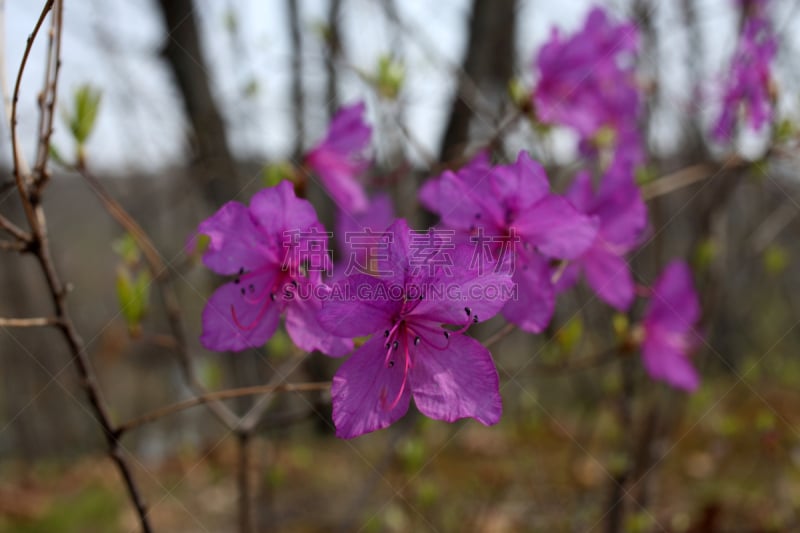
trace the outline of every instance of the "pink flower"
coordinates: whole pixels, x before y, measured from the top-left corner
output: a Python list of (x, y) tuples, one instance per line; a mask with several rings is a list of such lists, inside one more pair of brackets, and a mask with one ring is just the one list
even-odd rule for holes
[(539, 79), (533, 97), (537, 116), (544, 122), (564, 125), (574, 128), (583, 139), (591, 138), (603, 126), (619, 131), (629, 130), (635, 127), (639, 111), (639, 93), (635, 83), (632, 58), (636, 54), (638, 45), (638, 31), (632, 23), (613, 24), (601, 8), (595, 7), (590, 12), (582, 29), (566, 40), (554, 29), (551, 38), (539, 51), (535, 65), (539, 72)]
[(316, 315), (322, 305), (317, 295), (323, 294), (325, 288), (321, 282), (322, 271), (328, 270), (327, 235), (310, 203), (296, 197), (291, 183), (284, 181), (277, 186), (259, 191), (252, 199), (249, 207), (234, 201), (226, 203), (213, 215), (200, 224), (197, 232), (210, 238), (209, 246), (203, 256), (204, 265), (219, 274), (234, 276), (233, 280), (219, 287), (207, 302), (202, 315), (203, 330), (200, 342), (208, 349), (218, 351), (236, 351), (263, 346), (272, 336), (278, 327), (280, 315), (285, 314), (287, 332), (297, 346), (306, 351), (319, 350), (330, 355), (342, 355), (352, 348), (352, 342), (326, 333), (317, 322)]
[(647, 224), (647, 209), (638, 187), (634, 182), (631, 166), (619, 165), (611, 168), (605, 176), (598, 191), (594, 192), (589, 174), (585, 172), (579, 173), (566, 196), (580, 212), (594, 217), (598, 223), (598, 231), (595, 240), (585, 253), (570, 263), (557, 283), (558, 290), (562, 291), (572, 286), (581, 271), (589, 285), (603, 301), (621, 311), (629, 309), (634, 299), (634, 282), (624, 256), (638, 245)]
[(664, 270), (653, 286), (652, 295), (645, 312), (642, 351), (645, 369), (653, 379), (663, 381), (677, 388), (693, 392), (699, 385), (699, 376), (689, 360), (689, 353), (696, 345), (699, 335), (694, 328), (700, 317), (700, 303), (692, 282), (692, 274), (687, 264), (681, 261), (672, 261)]
[[(417, 260), (409, 228), (403, 220), (398, 220), (386, 230), (388, 246), (378, 265), (380, 276), (355, 274), (332, 287), (332, 295), (342, 295), (327, 299), (319, 316), (321, 325), (332, 333), (348, 337), (372, 335), (341, 367), (334, 377), (332, 386), (333, 416), (337, 437), (351, 438), (389, 426), (407, 412), (412, 398), (420, 412), (431, 418), (450, 422), (469, 416), (488, 426), (499, 421), (502, 411), (497, 372), (488, 349), (464, 334), (470, 325), (494, 317), (511, 294), (511, 281), (508, 275), (480, 272), (468, 266), (472, 250), (468, 247), (444, 247), (427, 250), (422, 261)], [(456, 324), (459, 329), (446, 329), (444, 324)], [(447, 253), (450, 260), (442, 264)]]
[(522, 150), (514, 164), (491, 166), (486, 153), (481, 153), (471, 162), (457, 172), (448, 171), (426, 183), (420, 191), (420, 200), (426, 208), (440, 215), (442, 227), (454, 230), (465, 241), (471, 241), (481, 254), (484, 248), (498, 260), (505, 260), (513, 271), (513, 279), (519, 290), (517, 299), (509, 301), (503, 310), (504, 317), (526, 331), (538, 333), (546, 327), (552, 316), (555, 300), (550, 258), (573, 259), (582, 255), (594, 241), (597, 231), (595, 221), (580, 213), (563, 197), (552, 194), (545, 170)]
[(365, 104), (361, 102), (350, 106), (341, 108), (334, 117), (324, 139), (305, 155), (305, 164), (317, 174), (333, 200), (342, 211), (355, 213), (366, 209), (368, 202), (367, 197), (359, 178), (369, 165), (365, 152), (369, 145), (372, 130), (363, 120)]
[(743, 108), (747, 121), (752, 128), (757, 131), (770, 121), (772, 116), (772, 104), (770, 96), (770, 67), (777, 51), (777, 42), (767, 19), (755, 17), (747, 20), (730, 67), (730, 73), (724, 95), (722, 111), (712, 131), (712, 136), (719, 141), (729, 140), (733, 133), (739, 110)]

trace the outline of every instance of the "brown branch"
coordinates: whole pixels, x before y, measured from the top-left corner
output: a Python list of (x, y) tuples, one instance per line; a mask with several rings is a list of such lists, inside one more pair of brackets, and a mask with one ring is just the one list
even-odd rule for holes
[(0, 250), (5, 251), (24, 252), (28, 250), (29, 244), (25, 242), (17, 241), (12, 241), (0, 240)]
[(60, 325), (61, 321), (55, 317), (16, 318), (4, 318), (0, 317), (0, 327), (16, 327), (20, 328), (35, 327), (43, 327)]
[(515, 324), (508, 323), (499, 330), (489, 337), (483, 344), (487, 349), (489, 348), (513, 332), (516, 328)]
[(688, 166), (672, 173), (663, 176), (641, 187), (643, 200), (650, 200), (657, 197), (668, 194), (703, 180), (711, 178), (724, 171), (739, 168), (746, 166), (749, 163), (737, 156), (729, 159), (720, 165), (706, 162)]
[(244, 387), (211, 392), (159, 408), (119, 425), (117, 431), (121, 434), (181, 411), (211, 402), (235, 398), (280, 392), (304, 392), (329, 390), (331, 383), (327, 381), (325, 382), (288, 383), (273, 385), (267, 385)]
[(11, 235), (15, 237), (20, 241), (24, 243), (28, 243), (31, 239), (31, 235), (26, 232), (21, 228), (2, 215), (0, 215), (0, 227)]
[[(79, 165), (76, 169), (87, 182), (106, 210), (133, 238), (143, 253), (150, 274), (157, 283), (162, 302), (164, 307), (174, 343), (173, 348), (178, 357), (181, 370), (187, 384), (194, 394), (201, 395), (208, 393), (194, 374), (180, 307), (170, 276), (170, 271), (147, 233), (114, 197), (110, 195), (98, 179), (83, 165)], [(223, 425), (232, 430), (239, 426), (239, 418), (226, 406), (218, 402), (211, 402), (207, 406)]]
[(61, 34), (63, 23), (63, 9), (60, 3), (64, 0), (59, 0), (58, 8), (54, 10), (54, 15), (49, 35), (49, 43), (46, 62), (44, 86), (39, 98), (40, 111), (39, 130), (40, 138), (34, 172), (38, 194), (42, 188), (46, 184), (49, 178), (47, 167), (51, 137), (53, 132), (54, 110), (57, 97), (57, 91), (59, 75), (61, 64)]
[[(28, 187), (31, 178), (29, 169), (19, 146), (17, 127), (17, 112), (21, 82), (34, 41), (48, 13), (55, 7), (55, 25), (54, 40), (50, 43), (57, 63), (59, 60), (61, 31), (63, 4), (61, 0), (47, 0), (27, 42), (17, 76), (13, 96), (10, 123), (13, 159), (13, 174), (31, 231), (30, 246), (40, 266), (51, 296), (56, 324), (67, 345), (80, 377), (80, 384), (86, 395), (94, 416), (101, 428), (107, 444), (109, 455), (123, 478), (128, 494), (136, 510), (142, 530), (146, 533), (152, 532), (147, 515), (146, 507), (133, 477), (132, 470), (122, 453), (116, 429), (111, 420), (109, 410), (101, 394), (83, 342), (72, 321), (66, 303), (67, 293), (51, 256), (45, 215), (39, 195), (30, 195)], [(12, 227), (4, 224), (6, 230)], [(46, 165), (47, 151), (44, 162)]]
[(251, 498), (251, 486), (249, 472), (250, 468), (251, 442), (251, 434), (248, 432), (240, 432), (237, 436), (238, 451), (237, 474), (238, 509), (239, 529), (240, 533), (252, 533), (253, 529)]
[(544, 374), (558, 374), (562, 373), (589, 369), (611, 361), (615, 359), (620, 350), (620, 347), (613, 347), (606, 350), (584, 357), (568, 359), (562, 362), (551, 364), (536, 364), (532, 367), (537, 371)]
[(17, 114), (21, 82), (28, 59), (36, 37), (48, 14), (52, 8), (55, 0), (47, 0), (37, 21), (32, 32), (28, 37), (16, 78), (12, 99), (10, 125), (12, 146), (13, 174), (28, 222), (32, 227), (37, 224), (36, 217), (27, 189), (27, 183), (30, 178), (30, 171), (21, 152), (17, 134)]

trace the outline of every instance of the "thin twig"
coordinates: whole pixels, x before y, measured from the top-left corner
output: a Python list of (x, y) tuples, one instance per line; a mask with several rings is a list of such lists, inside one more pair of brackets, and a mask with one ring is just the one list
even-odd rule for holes
[(304, 392), (329, 390), (331, 383), (327, 381), (324, 382), (286, 383), (274, 385), (266, 385), (245, 387), (212, 392), (159, 408), (119, 425), (118, 432), (122, 434), (131, 430), (178, 412), (197, 406), (221, 400), (279, 392)]
[(698, 182), (715, 176), (721, 171), (739, 168), (747, 165), (747, 161), (739, 157), (734, 157), (729, 159), (721, 165), (714, 165), (710, 163), (701, 163), (688, 166), (669, 174), (663, 176), (641, 187), (643, 200), (649, 200), (678, 190)]
[(40, 96), (39, 145), (34, 167), (37, 193), (39, 193), (48, 180), (49, 176), (47, 165), (49, 155), (50, 141), (53, 131), (54, 111), (57, 94), (58, 81), (61, 63), (61, 34), (63, 23), (63, 9), (59, 4), (59, 8), (54, 10), (49, 38), (50, 42), (48, 48), (45, 72), (44, 86)]
[(52, 8), (55, 0), (47, 0), (33, 30), (27, 39), (20, 66), (17, 75), (12, 98), (10, 125), (12, 146), (13, 174), (28, 221), (32, 228), (37, 224), (36, 217), (27, 189), (27, 183), (30, 178), (30, 170), (19, 146), (17, 131), (17, 114), (21, 83), (25, 68), (36, 37), (48, 14)]
[(20, 328), (37, 327), (45, 327), (49, 326), (60, 325), (61, 321), (56, 317), (45, 317), (23, 318), (4, 318), (0, 317), (0, 327), (16, 327)]
[(587, 356), (569, 359), (560, 363), (548, 364), (537, 363), (533, 368), (538, 372), (544, 374), (558, 374), (589, 369), (614, 360), (619, 351), (619, 347), (615, 347)]
[[(207, 392), (194, 373), (180, 307), (170, 276), (170, 271), (147, 233), (125, 209), (105, 188), (102, 183), (82, 164), (75, 168), (89, 185), (91, 189), (100, 200), (106, 210), (133, 238), (143, 253), (149, 272), (157, 284), (174, 342), (174, 351), (178, 356), (180, 368), (187, 384), (194, 394), (204, 396)], [(221, 423), (231, 430), (238, 427), (240, 421), (231, 409), (219, 402), (209, 402), (208, 407)]]
[(250, 469), (251, 439), (251, 434), (248, 432), (241, 432), (237, 434), (238, 452), (237, 475), (239, 533), (252, 533), (253, 527), (251, 500), (251, 486), (249, 473)]
[(4, 216), (0, 214), (0, 227), (11, 235), (17, 238), (20, 242), (27, 243), (31, 241), (31, 235), (26, 232), (21, 228), (9, 220)]
[(0, 250), (5, 251), (23, 252), (27, 251), (28, 247), (28, 243), (23, 242), (19, 241), (12, 241), (0, 240)]
[(489, 337), (483, 344), (487, 349), (489, 348), (510, 334), (514, 331), (516, 327), (514, 324), (508, 323), (499, 330)]

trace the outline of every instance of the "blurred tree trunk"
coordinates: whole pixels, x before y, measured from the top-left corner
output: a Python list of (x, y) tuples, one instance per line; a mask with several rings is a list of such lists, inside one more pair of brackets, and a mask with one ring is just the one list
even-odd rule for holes
[(488, 100), (492, 108), (498, 110), (505, 94), (507, 85), (512, 76), (515, 57), (515, 36), (516, 0), (473, 0), (469, 30), (467, 50), (460, 73), (456, 95), (453, 101), (440, 152), (441, 159), (445, 161), (461, 154), (469, 139), (470, 127), (475, 115), (473, 100), (465, 101), (464, 95), (470, 82), (484, 98)]
[(163, 54), (171, 69), (183, 100), (186, 114), (192, 127), (194, 154), (193, 166), (197, 174), (204, 197), (213, 205), (219, 205), (236, 197), (239, 191), (235, 161), (231, 153), (222, 116), (213, 98), (209, 84), (207, 64), (202, 49), (192, 0), (158, 0), (157, 4), (164, 21), (167, 34)]
[(302, 156), (305, 132), (305, 104), (303, 82), (303, 46), (300, 28), (299, 8), (297, 0), (286, 0), (286, 7), (289, 19), (289, 27), (291, 47), (291, 54), (290, 58), (292, 111), (294, 126), (294, 140), (292, 154), (296, 160)]
[(326, 107), (329, 119), (333, 117), (339, 105), (338, 98), (338, 79), (335, 61), (341, 53), (341, 39), (338, 19), (341, 11), (341, 0), (329, 0), (329, 3), (326, 42), (327, 46), (325, 66), (326, 68)]

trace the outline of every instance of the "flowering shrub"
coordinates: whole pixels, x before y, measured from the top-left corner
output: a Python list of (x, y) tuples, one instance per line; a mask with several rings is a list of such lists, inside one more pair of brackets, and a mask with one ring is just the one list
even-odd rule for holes
[[(497, 372), (488, 349), (468, 334), (470, 326), (499, 314), (524, 332), (541, 333), (550, 325), (558, 296), (569, 291), (583, 278), (599, 299), (617, 311), (631, 313), (637, 294), (648, 296), (641, 324), (624, 330), (624, 344), (641, 349), (645, 370), (654, 379), (691, 392), (699, 386), (699, 377), (688, 357), (700, 338), (695, 329), (701, 313), (688, 264), (675, 259), (649, 289), (638, 284), (629, 267), (629, 258), (646, 239), (648, 210), (634, 176), (646, 159), (639, 127), (642, 97), (635, 70), (639, 32), (632, 22), (615, 23), (601, 8), (593, 8), (580, 31), (569, 37), (555, 31), (534, 60), (539, 79), (531, 96), (535, 120), (577, 132), (583, 163), (564, 195), (554, 193), (545, 169), (525, 151), (519, 152), (514, 163), (493, 164), (489, 150), (480, 151), (465, 165), (430, 178), (419, 189), (419, 202), (440, 220), (435, 227), (413, 231), (405, 220), (393, 218), (391, 199), (382, 192), (370, 199), (361, 178), (370, 165), (367, 155), (372, 129), (364, 121), (364, 102), (341, 108), (323, 139), (306, 156), (303, 163), (318, 177), (337, 207), (336, 239), (341, 256), (334, 266), (328, 253), (329, 237), (308, 201), (297, 198), (288, 180), (255, 195), (249, 207), (230, 201), (197, 229), (211, 240), (202, 260), (214, 272), (235, 277), (216, 291), (203, 312), (203, 345), (212, 350), (238, 350), (263, 345), (275, 332), (282, 315), (290, 338), (303, 350), (339, 356), (354, 350), (332, 379), (333, 418), (338, 437), (349, 438), (386, 427), (405, 414), (412, 399), (422, 414), (445, 422), (471, 416), (487, 426), (498, 422), (502, 411)], [(756, 130), (770, 120), (769, 64), (775, 53), (775, 41), (764, 18), (764, 3), (757, 3), (746, 20), (726, 90), (722, 113), (714, 128), (714, 138), (729, 138), (739, 105), (745, 107), (749, 124)]]

